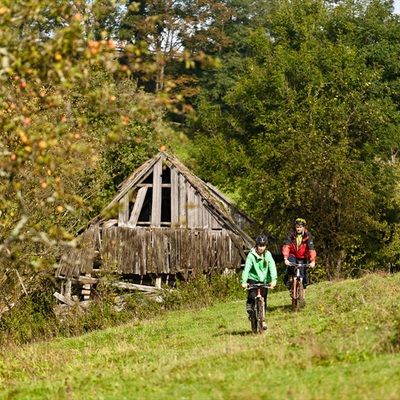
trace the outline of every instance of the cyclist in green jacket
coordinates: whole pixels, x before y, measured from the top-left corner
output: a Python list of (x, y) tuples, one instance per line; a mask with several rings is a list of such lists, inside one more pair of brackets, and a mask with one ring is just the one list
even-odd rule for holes
[[(263, 283), (270, 284), (271, 288), (275, 288), (277, 281), (277, 272), (275, 262), (270, 251), (267, 250), (268, 238), (264, 235), (259, 235), (256, 239), (256, 245), (250, 251), (246, 259), (245, 267), (242, 273), (241, 286), (246, 289), (249, 284)], [(257, 291), (256, 289), (248, 291), (248, 295), (246, 303), (246, 309), (249, 315), (251, 314), (251, 305), (253, 304)], [(267, 302), (268, 288), (262, 288), (261, 293), (265, 302), (265, 311), (267, 306)], [(266, 324), (263, 328), (266, 329)]]

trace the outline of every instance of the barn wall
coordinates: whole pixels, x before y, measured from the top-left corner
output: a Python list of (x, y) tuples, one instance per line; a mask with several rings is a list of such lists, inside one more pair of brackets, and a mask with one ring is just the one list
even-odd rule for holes
[(100, 258), (108, 265), (114, 265), (118, 273), (143, 275), (151, 273), (157, 274), (168, 273), (172, 274), (183, 273), (193, 270), (211, 271), (241, 266), (242, 256), (233, 244), (231, 239), (226, 231), (193, 230), (174, 228), (137, 228), (133, 230), (128, 228), (113, 227), (102, 232), (102, 245), (99, 249)]
[(61, 258), (56, 274), (57, 277), (66, 277), (79, 276), (86, 273), (91, 273), (93, 266), (95, 255), (95, 243), (99, 240), (95, 237), (99, 235), (98, 229), (92, 227), (87, 230), (77, 238), (77, 248), (66, 248)]
[(159, 274), (184, 274), (195, 271), (222, 271), (226, 268), (238, 268), (244, 260), (233, 240), (237, 243), (243, 243), (241, 238), (224, 230), (215, 231), (207, 230), (194, 230), (175, 228), (131, 228), (115, 226), (101, 231), (93, 227), (86, 236), (85, 245), (90, 247), (74, 250), (63, 256), (57, 276), (79, 276), (83, 274), (92, 272), (95, 251), (98, 255), (103, 268), (109, 268), (121, 274), (134, 275)]

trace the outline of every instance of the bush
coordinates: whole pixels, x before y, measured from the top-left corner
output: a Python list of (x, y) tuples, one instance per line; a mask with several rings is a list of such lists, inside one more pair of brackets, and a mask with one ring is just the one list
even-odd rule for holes
[(196, 309), (208, 306), (217, 301), (237, 299), (242, 297), (242, 290), (240, 286), (239, 278), (237, 274), (229, 275), (214, 274), (210, 276), (203, 274), (198, 274), (185, 281), (177, 281), (175, 290), (165, 290), (163, 298), (165, 308), (170, 310), (175, 309)]
[(209, 306), (215, 302), (226, 300), (242, 299), (244, 294), (237, 274), (228, 276), (219, 274), (210, 275), (198, 274), (185, 281), (176, 281), (176, 288), (165, 287), (161, 294), (162, 302), (157, 301), (152, 297), (136, 291), (126, 293), (112, 285), (113, 279), (104, 279), (97, 289), (94, 299), (86, 309), (80, 303), (74, 307), (59, 305), (53, 295), (53, 288), (49, 287), (48, 291), (38, 291), (20, 300), (15, 307), (8, 312), (3, 314), (0, 323), (0, 340), (3, 345), (12, 344), (17, 345), (30, 342), (50, 339), (59, 336), (63, 337), (78, 336), (93, 331), (103, 329), (132, 321), (154, 318), (168, 310), (191, 309), (199, 309)]
[(0, 321), (0, 341), (2, 344), (9, 343), (21, 344), (31, 342), (37, 340), (47, 340), (59, 335), (59, 322), (53, 310), (55, 303), (54, 298), (48, 293), (42, 291), (38, 291), (25, 297), (14, 306), (10, 311), (3, 314)]

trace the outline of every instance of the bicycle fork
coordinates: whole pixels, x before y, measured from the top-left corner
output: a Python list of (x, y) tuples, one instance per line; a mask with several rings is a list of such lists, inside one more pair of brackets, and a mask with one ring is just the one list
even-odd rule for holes
[[(255, 300), (256, 305), (257, 303), (261, 298), (261, 289), (258, 288), (257, 290), (257, 294)], [(258, 312), (257, 306), (256, 309)], [(258, 314), (257, 317), (259, 318)]]
[(297, 287), (299, 282), (302, 282), (302, 278), (303, 279), (300, 274), (300, 270), (298, 269), (297, 268), (296, 274), (293, 278), (292, 287), (292, 296), (295, 300), (297, 297)]
[(299, 287), (301, 291), (301, 286), (303, 279), (301, 275), (300, 274), (300, 269), (297, 269), (296, 274), (293, 279), (292, 288), (292, 311), (296, 311), (297, 308), (299, 304), (297, 303), (301, 300), (299, 296)]
[(255, 300), (256, 323), (256, 332), (261, 333), (263, 332), (264, 328), (265, 309), (265, 305), (263, 297), (261, 295), (261, 290), (257, 288), (257, 294)]
[[(257, 314), (257, 319), (262, 322), (264, 321), (265, 313), (265, 307), (264, 300), (261, 295), (261, 290), (259, 289), (257, 289), (257, 294), (255, 300), (256, 307), (255, 307)], [(258, 302), (260, 305), (260, 307), (257, 307)], [(261, 315), (259, 315), (259, 313), (260, 311)]]

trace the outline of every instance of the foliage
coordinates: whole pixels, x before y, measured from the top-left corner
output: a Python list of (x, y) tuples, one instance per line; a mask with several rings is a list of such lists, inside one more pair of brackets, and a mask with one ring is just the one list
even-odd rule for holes
[(40, 289), (24, 297), (21, 301), (17, 303), (12, 312), (5, 312), (0, 320), (0, 343), (16, 343), (20, 344), (38, 341), (49, 340), (59, 335), (60, 324), (54, 312), (55, 298), (51, 295), (54, 293), (55, 285), (48, 277), (44, 277), (43, 281), (38, 286)]
[[(168, 96), (156, 97), (138, 90), (129, 70), (118, 60), (115, 43), (106, 30), (107, 22), (99, 22), (100, 4), (115, 11), (116, 3), (105, 1), (92, 4), (78, 1), (49, 3), (44, 1), (33, 0), (22, 3), (18, 1), (5, 1), (0, 8), (0, 38), (2, 45), (0, 71), (0, 148), (0, 237), (1, 279), (7, 283), (0, 288), (0, 308), (13, 306), (19, 297), (37, 290), (35, 276), (44, 271), (53, 275), (60, 245), (73, 245), (73, 234), (95, 213), (102, 209), (117, 185), (131, 168), (136, 168), (144, 159), (154, 155), (162, 144), (172, 145), (180, 140), (164, 121), (165, 103), (174, 108), (174, 102), (168, 102)], [(132, 45), (130, 49), (140, 58), (141, 49)], [(124, 159), (116, 168), (114, 163), (117, 156)]]
[[(245, 293), (240, 300), (215, 304), (211, 307), (194, 310), (169, 312), (160, 317), (137, 321), (84, 335), (78, 338), (61, 339), (30, 345), (2, 348), (0, 384), (0, 398), (58, 399), (69, 398), (107, 399), (139, 397), (144, 399), (209, 398), (269, 398), (273, 399), (300, 398), (348, 399), (395, 398), (400, 389), (399, 326), (400, 275), (384, 275), (370, 274), (359, 280), (320, 283), (309, 288), (307, 306), (303, 311), (295, 314), (290, 311), (290, 300), (286, 292), (270, 293), (267, 315), (268, 331), (262, 336), (252, 334), (245, 310)], [(269, 378), (260, 380), (260, 371)]]
[(237, 275), (228, 275), (214, 274), (210, 276), (198, 274), (185, 281), (177, 280), (175, 289), (171, 290), (165, 289), (163, 296), (163, 301), (165, 309), (169, 310), (186, 309), (198, 309), (209, 306), (216, 302), (234, 298), (239, 298), (242, 291), (239, 284), (239, 280)]
[(125, 58), (124, 61), (138, 78), (140, 85), (150, 92), (166, 91), (187, 102), (193, 101), (199, 90), (198, 78), (201, 74), (202, 67), (214, 66), (216, 61), (209, 56), (214, 55), (222, 48), (229, 46), (230, 41), (225, 32), (225, 26), (234, 17), (234, 9), (223, 1), (217, 0), (208, 1), (200, 0), (192, 1), (154, 0), (149, 2), (129, 0), (122, 16), (117, 35), (118, 40), (129, 48), (130, 44), (134, 44), (140, 47), (145, 53), (144, 60), (151, 62), (154, 67), (153, 75), (143, 74), (140, 68), (133, 68), (135, 56)]
[(353, 267), (374, 269), (382, 265), (388, 244), (394, 251), (399, 219), (398, 173), (399, 113), (397, 105), (399, 64), (394, 61), (400, 45), (400, 24), (397, 16), (392, 15), (390, 5), (378, 2), (339, 2), (335, 8), (323, 1), (277, 1), (266, 17), (265, 26), (249, 31), (246, 45), (252, 50), (245, 61), (243, 71), (235, 70), (235, 83), (224, 96), (222, 105), (213, 101), (214, 92), (204, 93), (198, 106), (197, 127), (193, 157), (205, 161), (195, 169), (197, 173), (240, 198), (240, 205), (273, 235), (282, 238), (296, 216), (305, 216), (314, 235), (320, 260), (328, 278), (346, 276)]
[(120, 279), (111, 271), (103, 271), (99, 283), (93, 293), (93, 299), (87, 304), (77, 304), (75, 308), (64, 305), (58, 305), (53, 293), (57, 290), (54, 280), (47, 275), (42, 273), (42, 282), (36, 284), (36, 287), (43, 288), (24, 297), (8, 312), (3, 313), (0, 320), (0, 343), (5, 346), (12, 344), (18, 345), (30, 342), (46, 340), (57, 337), (65, 337), (78, 336), (90, 332), (111, 327), (134, 320), (146, 320), (165, 314), (166, 310), (185, 310), (190, 309), (197, 310), (228, 299), (236, 299), (241, 297), (243, 291), (240, 286), (237, 275), (227, 276), (219, 275), (207, 276), (200, 274), (186, 281), (177, 281), (173, 290), (170, 286), (164, 287), (157, 296), (150, 297), (138, 291), (128, 292), (119, 288), (114, 284)]

